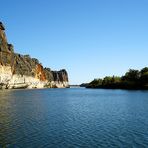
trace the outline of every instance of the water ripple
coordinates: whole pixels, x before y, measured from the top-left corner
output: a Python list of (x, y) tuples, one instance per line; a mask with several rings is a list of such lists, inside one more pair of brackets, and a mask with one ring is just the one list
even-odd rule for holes
[(113, 148), (120, 147), (139, 148), (144, 148), (148, 147), (148, 91), (133, 91), (111, 90), (71, 89), (47, 89), (43, 90), (32, 90), (0, 91), (0, 148), (46, 148), (84, 148)]

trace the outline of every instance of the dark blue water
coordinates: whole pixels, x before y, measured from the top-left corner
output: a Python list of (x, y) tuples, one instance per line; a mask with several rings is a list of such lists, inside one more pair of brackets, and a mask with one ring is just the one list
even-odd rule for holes
[(15, 90), (0, 91), (0, 147), (19, 148), (93, 148), (105, 147), (107, 148), (118, 147), (133, 148), (131, 147), (140, 148), (144, 148), (148, 147), (148, 91), (127, 91), (123, 90), (83, 89), (84, 88), (76, 89), (54, 89), (32, 90)]

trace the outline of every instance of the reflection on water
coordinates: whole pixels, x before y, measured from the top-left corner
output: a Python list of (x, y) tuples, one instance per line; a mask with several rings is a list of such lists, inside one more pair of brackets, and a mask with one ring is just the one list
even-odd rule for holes
[(53, 89), (31, 90), (6, 90), (0, 91), (0, 147), (38, 148), (43, 147), (55, 147), (59, 148), (74, 147), (139, 147), (148, 147), (148, 91), (135, 91), (113, 90), (104, 90), (102, 89), (98, 90), (78, 88), (73, 88), (69, 89)]
[(11, 132), (11, 128), (8, 127), (10, 127), (12, 122), (11, 117), (11, 112), (10, 114), (11, 110), (10, 108), (11, 106), (11, 102), (10, 104), (11, 99), (9, 102), (9, 95), (11, 95), (11, 92), (9, 91), (7, 91), (3, 90), (5, 91), (0, 91), (0, 144), (4, 147), (6, 146), (8, 141), (7, 140), (7, 135)]

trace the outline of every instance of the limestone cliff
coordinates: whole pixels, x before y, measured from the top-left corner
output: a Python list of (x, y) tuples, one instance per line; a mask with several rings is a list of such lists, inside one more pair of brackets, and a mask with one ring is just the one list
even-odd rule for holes
[(51, 68), (44, 68), (37, 59), (33, 58), (32, 58), (28, 55), (23, 55), (15, 53), (12, 44), (8, 44), (7, 39), (5, 33), (5, 29), (2, 23), (0, 21), (0, 88), (6, 88), (4, 89), (15, 88), (42, 88), (46, 87), (51, 88), (59, 88), (68, 87), (68, 75), (66, 71), (67, 70), (53, 71), (49, 69)]

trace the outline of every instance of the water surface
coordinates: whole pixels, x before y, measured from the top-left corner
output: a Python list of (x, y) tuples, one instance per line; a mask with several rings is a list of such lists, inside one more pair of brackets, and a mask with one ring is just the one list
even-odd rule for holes
[(17, 148), (82, 148), (95, 148), (104, 147), (108, 148), (115, 147), (121, 147), (130, 148), (135, 147), (140, 148), (144, 148), (148, 147), (148, 91), (137, 91), (115, 90), (92, 89), (76, 88), (72, 88), (70, 89), (53, 89), (31, 90), (8, 90), (0, 91), (0, 147)]

